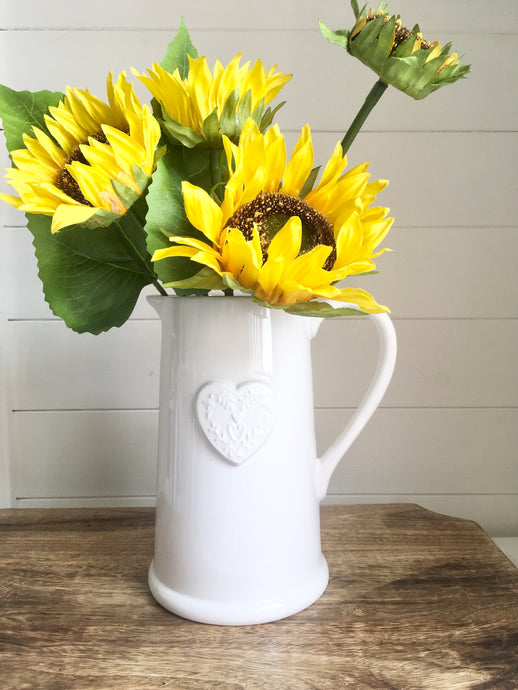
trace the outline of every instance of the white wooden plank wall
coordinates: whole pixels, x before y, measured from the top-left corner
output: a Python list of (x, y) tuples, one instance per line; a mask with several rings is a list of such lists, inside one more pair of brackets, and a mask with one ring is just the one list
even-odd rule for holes
[[(387, 244), (397, 251), (379, 258), (380, 275), (362, 279), (362, 285), (391, 307), (401, 349), (395, 375), (383, 404), (333, 477), (328, 502), (416, 501), (431, 509), (476, 520), (495, 536), (518, 534), (518, 372), (516, 350), (518, 340), (517, 225), (516, 162), (518, 157), (516, 80), (518, 5), (514, 0), (493, 0), (490, 13), (483, 0), (401, 0), (388, 5), (410, 25), (419, 22), (427, 38), (449, 40), (474, 68), (468, 79), (417, 102), (389, 88), (349, 153), (351, 164), (371, 159), (373, 175), (392, 179), (380, 202), (391, 207), (397, 221)], [(135, 505), (153, 504), (158, 390), (159, 322), (142, 298), (129, 324), (102, 336), (76, 335), (53, 317), (43, 300), (24, 219), (16, 210), (2, 206), (0, 245), (0, 506)], [(65, 85), (84, 86), (103, 97), (106, 71), (145, 67), (162, 55), (183, 14), (200, 53), (225, 61), (241, 50), (251, 60), (259, 58), (295, 75), (283, 94), (289, 101), (277, 118), (292, 144), (305, 121), (312, 125), (318, 162), (328, 155), (376, 78), (368, 69), (319, 36), (318, 17), (334, 28), (350, 26), (353, 14), (345, 0), (264, 0), (260, 3), (159, 0), (137, 1), (3, 0), (0, 39), (0, 81), (16, 89), (63, 89)], [(368, 321), (355, 319), (325, 323), (314, 344), (316, 420), (320, 451), (333, 439), (359, 400), (375, 359), (375, 344)]]

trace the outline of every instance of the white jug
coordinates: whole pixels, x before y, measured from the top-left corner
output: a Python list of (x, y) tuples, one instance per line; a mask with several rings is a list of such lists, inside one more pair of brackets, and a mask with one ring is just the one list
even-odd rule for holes
[(328, 584), (329, 572), (320, 544), (319, 504), (324, 496), (333, 470), (379, 404), (392, 376), (397, 346), (392, 322), (386, 314), (369, 316), (375, 324), (381, 344), (377, 370), (367, 394), (345, 430), (319, 460), (316, 455), (310, 342), (324, 319), (294, 315), (260, 306), (245, 296), (169, 297), (148, 298), (162, 319), (162, 334), (155, 555), (149, 571), (149, 585), (154, 598), (167, 609), (190, 620), (221, 625), (243, 625), (273, 621), (300, 611), (318, 599)]

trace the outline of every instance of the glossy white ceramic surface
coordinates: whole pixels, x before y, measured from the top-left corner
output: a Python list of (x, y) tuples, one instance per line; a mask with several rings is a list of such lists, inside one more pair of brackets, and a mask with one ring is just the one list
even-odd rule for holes
[(327, 587), (328, 569), (320, 545), (319, 504), (334, 468), (378, 404), (389, 382), (395, 360), (395, 339), (390, 319), (384, 315), (373, 317), (380, 336), (380, 361), (374, 382), (354, 419), (321, 460), (316, 458), (310, 342), (322, 320), (292, 315), (261, 307), (246, 297), (170, 297), (148, 298), (162, 319), (162, 339), (155, 553), (149, 576), (150, 589), (160, 605), (182, 616), (205, 623), (239, 625), (268, 622), (298, 612), (315, 601)]

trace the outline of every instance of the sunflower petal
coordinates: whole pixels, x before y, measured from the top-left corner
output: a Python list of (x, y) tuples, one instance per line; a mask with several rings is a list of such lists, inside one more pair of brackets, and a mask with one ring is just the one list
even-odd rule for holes
[(207, 192), (200, 188), (195, 186), (188, 182), (182, 181), (182, 191), (184, 199), (185, 210), (188, 218), (192, 225), (206, 235), (212, 242), (217, 242), (221, 230), (222, 214), (221, 208), (216, 204)]
[(268, 260), (273, 261), (280, 261), (288, 263), (296, 259), (300, 249), (302, 238), (302, 224), (299, 217), (293, 215), (276, 234), (271, 241), (268, 250)]
[(281, 189), (284, 193), (298, 196), (303, 187), (306, 180), (310, 174), (313, 167), (314, 158), (312, 141), (309, 127), (307, 124), (303, 129), (289, 162), (287, 164)]
[(64, 228), (73, 225), (84, 223), (91, 218), (97, 213), (97, 209), (90, 207), (78, 205), (72, 205), (62, 204), (57, 207), (53, 216), (51, 227), (51, 232), (55, 233)]

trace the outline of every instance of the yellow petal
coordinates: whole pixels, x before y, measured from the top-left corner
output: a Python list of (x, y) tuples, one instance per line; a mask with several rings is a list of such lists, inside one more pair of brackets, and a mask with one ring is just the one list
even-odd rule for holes
[(340, 269), (358, 258), (362, 251), (363, 239), (362, 226), (359, 215), (354, 212), (342, 226), (337, 234), (335, 241), (337, 257), (333, 269)]
[(260, 267), (263, 263), (263, 259), (259, 233), (258, 228), (256, 223), (254, 222), (252, 232), (252, 239), (249, 243), (253, 251), (254, 257), (254, 264)]
[(152, 256), (152, 261), (157, 261), (165, 258), (174, 257), (184, 257), (191, 258), (198, 253), (198, 250), (194, 248), (185, 246), (172, 246), (174, 247), (169, 247), (155, 250)]
[(335, 147), (334, 151), (325, 168), (318, 186), (312, 191), (315, 192), (329, 185), (333, 185), (345, 169), (347, 165), (347, 158), (343, 153), (341, 144), (338, 142)]
[(286, 277), (307, 287), (315, 287), (330, 282), (329, 273), (323, 267), (333, 248), (326, 245), (318, 245), (310, 251), (297, 257), (287, 269), (285, 273)]
[(239, 281), (242, 286), (248, 289), (254, 287), (257, 283), (260, 267), (256, 263), (253, 248), (246, 241), (242, 233), (236, 229), (230, 229), (227, 235), (222, 251), (222, 259), (226, 270), (231, 272), (234, 277)]
[(294, 196), (298, 196), (313, 167), (314, 156), (310, 130), (307, 124), (303, 129), (300, 137), (295, 147), (292, 155), (286, 167), (281, 191)]
[(185, 210), (188, 218), (192, 225), (206, 235), (212, 242), (217, 242), (222, 228), (222, 212), (220, 208), (207, 192), (200, 188), (195, 186), (185, 180), (182, 184), (182, 191), (184, 199)]
[(219, 113), (221, 113), (229, 96), (234, 89), (238, 88), (240, 81), (240, 75), (239, 64), (241, 57), (241, 52), (235, 56), (219, 75), (219, 80), (217, 92), (213, 94), (214, 104), (218, 106)]
[(266, 89), (266, 75), (262, 61), (258, 59), (241, 84), (241, 91), (243, 95), (250, 89), (252, 93), (252, 113), (256, 108), (264, 97)]
[(187, 82), (187, 87), (190, 95), (193, 112), (196, 116), (196, 121), (197, 129), (201, 128), (205, 119), (209, 116), (212, 110), (208, 96), (212, 80), (212, 75), (206, 61), (206, 57), (201, 57), (193, 60), (191, 57)]
[(357, 305), (363, 312), (374, 314), (391, 312), (386, 306), (378, 304), (374, 298), (367, 292), (361, 289), (349, 288), (340, 289), (332, 286), (328, 288), (315, 290), (314, 294), (328, 299)]
[(22, 199), (13, 195), (6, 194), (4, 193), (0, 193), (0, 200), (1, 200), (15, 207), (15, 208), (19, 208), (23, 203)]
[(285, 224), (275, 235), (271, 241), (268, 250), (268, 260), (275, 261), (282, 261), (288, 263), (294, 260), (299, 253), (302, 239), (302, 226), (301, 219), (296, 216), (292, 216)]
[(450, 66), (457, 62), (458, 58), (458, 54), (455, 52), (444, 59), (439, 68), (437, 71), (438, 73), (445, 68)]
[(66, 160), (66, 156), (63, 150), (58, 147), (49, 136), (48, 136), (41, 130), (33, 126), (34, 133), (41, 147), (46, 153), (49, 158), (60, 168)]
[(277, 233), (270, 243), (268, 250), (268, 255), (266, 260), (259, 272), (259, 282), (265, 293), (271, 297), (266, 301), (271, 301), (275, 302), (278, 298), (278, 294), (282, 289), (279, 284), (284, 271), (289, 264), (297, 255), (300, 249), (302, 230), (300, 218), (296, 217), (292, 217), (288, 221)]
[(71, 225), (80, 224), (85, 222), (92, 217), (96, 213), (98, 209), (81, 205), (72, 205), (62, 204), (57, 207), (52, 219), (51, 232), (55, 233), (62, 229)]
[(267, 149), (266, 172), (265, 177), (264, 192), (277, 192), (281, 183), (286, 165), (286, 148), (284, 138), (280, 136), (274, 138), (267, 135), (273, 130), (271, 128), (265, 137), (265, 141)]

